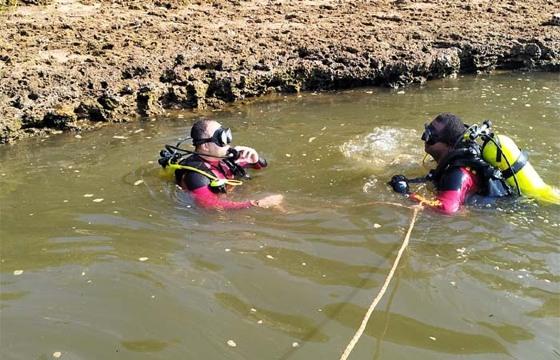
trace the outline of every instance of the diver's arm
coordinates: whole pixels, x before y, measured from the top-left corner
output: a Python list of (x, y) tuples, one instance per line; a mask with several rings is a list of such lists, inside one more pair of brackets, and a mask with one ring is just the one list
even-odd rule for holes
[(238, 202), (225, 200), (217, 194), (211, 191), (209, 187), (210, 183), (210, 179), (207, 177), (193, 171), (189, 171), (184, 174), (181, 179), (180, 185), (183, 190), (187, 191), (191, 194), (197, 205), (206, 208), (237, 209), (248, 208), (254, 205), (250, 201)]
[(461, 202), (457, 200), (459, 199), (458, 192), (454, 191), (443, 191), (438, 193), (437, 197), (430, 199), (426, 198), (419, 194), (415, 193), (410, 194), (409, 198), (437, 211), (450, 215), (453, 214), (459, 210)]
[(410, 198), (426, 205), (429, 207), (448, 215), (456, 213), (464, 203), (468, 195), (476, 190), (476, 183), (474, 174), (464, 168), (453, 168), (442, 175), (442, 179), (439, 186), (437, 195), (435, 199), (427, 199), (416, 193), (411, 194)]
[(190, 191), (190, 193), (193, 197), (196, 203), (200, 206), (206, 208), (229, 209), (241, 209), (248, 208), (254, 206), (254, 203), (251, 201), (243, 201), (241, 202), (225, 200), (217, 194), (211, 191), (208, 186), (204, 186)]

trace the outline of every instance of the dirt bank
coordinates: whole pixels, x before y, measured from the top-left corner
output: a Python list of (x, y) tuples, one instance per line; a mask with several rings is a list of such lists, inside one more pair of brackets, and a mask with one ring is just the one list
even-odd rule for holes
[[(61, 130), (79, 130), (107, 122), (126, 121), (142, 116), (156, 115), (166, 109), (219, 107), (229, 102), (273, 92), (291, 92), (377, 85), (397, 87), (460, 73), (484, 72), (500, 69), (560, 70), (560, 27), (549, 20), (560, 11), (556, 2), (547, 0), (474, 0), (266, 1), (202, 1), (160, 0), (156, 1), (28, 0), (14, 7), (4, 7), (0, 13), (0, 142), (4, 143), (26, 136)], [(11, 4), (16, 0), (0, 0), (0, 4)]]

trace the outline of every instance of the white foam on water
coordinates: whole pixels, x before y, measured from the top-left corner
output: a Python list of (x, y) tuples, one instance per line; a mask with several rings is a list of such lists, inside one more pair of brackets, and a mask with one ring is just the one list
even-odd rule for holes
[(372, 132), (364, 136), (358, 136), (354, 139), (348, 141), (341, 145), (340, 149), (344, 156), (356, 162), (365, 164), (369, 167), (377, 169), (381, 169), (391, 166), (395, 166), (403, 168), (412, 167), (416, 167), (420, 164), (423, 153), (423, 146), (419, 138), (417, 130), (387, 127), (376, 127)]

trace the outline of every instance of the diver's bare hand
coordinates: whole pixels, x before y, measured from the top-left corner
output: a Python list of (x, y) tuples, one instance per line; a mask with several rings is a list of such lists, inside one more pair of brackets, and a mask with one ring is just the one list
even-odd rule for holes
[(256, 150), (252, 148), (245, 146), (236, 146), (234, 149), (238, 151), (240, 156), (239, 160), (245, 161), (250, 164), (254, 164), (258, 162), (259, 160), (259, 156)]
[(253, 201), (253, 205), (258, 207), (265, 208), (274, 207), (279, 206), (282, 202), (284, 198), (282, 194), (276, 194), (278, 195), (273, 195), (267, 196), (259, 200)]

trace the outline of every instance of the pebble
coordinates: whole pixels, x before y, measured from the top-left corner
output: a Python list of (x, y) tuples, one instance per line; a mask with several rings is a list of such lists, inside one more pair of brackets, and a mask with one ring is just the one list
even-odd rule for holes
[(226, 248), (225, 251), (225, 252), (229, 252), (232, 250), (230, 248)]
[(140, 257), (138, 260), (142, 262), (146, 261), (150, 258), (146, 257)]
[(24, 271), (22, 270), (16, 270), (12, 273), (16, 276), (20, 276), (19, 275), (23, 274)]
[(381, 225), (377, 223), (376, 222), (373, 226), (375, 229), (376, 227), (376, 229), (381, 227)]
[(145, 182), (142, 180), (138, 180), (134, 182), (134, 186), (137, 186)]
[(95, 198), (97, 199), (93, 199), (92, 201), (98, 203), (104, 201), (104, 199), (102, 198)]
[(235, 347), (238, 345), (234, 342), (236, 341), (234, 341), (230, 339), (230, 340), (227, 341), (227, 345), (231, 347)]
[(127, 139), (127, 137), (125, 136), (116, 135), (112, 137), (115, 139)]
[(84, 194), (83, 196), (87, 198), (92, 197), (95, 195), (93, 194)]
[(269, 259), (273, 259), (275, 258), (271, 255), (267, 255), (265, 256)]
[(62, 353), (58, 351), (53, 353), (53, 357), (58, 359), (59, 358), (61, 357)]
[(293, 342), (292, 345), (293, 348), (299, 347), (301, 345), (297, 342)]
[(431, 339), (433, 341), (437, 340), (436, 339), (436, 337), (430, 336), (429, 339)]

